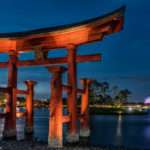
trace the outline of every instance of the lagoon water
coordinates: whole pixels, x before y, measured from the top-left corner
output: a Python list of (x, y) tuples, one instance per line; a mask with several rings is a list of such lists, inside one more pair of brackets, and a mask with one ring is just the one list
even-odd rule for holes
[[(91, 130), (90, 145), (112, 145), (119, 146), (132, 147), (149, 148), (150, 150), (150, 114), (148, 115), (133, 115), (129, 116), (113, 115), (91, 115), (90, 126), (91, 126)], [(49, 121), (48, 119), (49, 109), (34, 109), (34, 133), (32, 138), (37, 141), (47, 141), (48, 137), (48, 127)], [(18, 140), (25, 139), (24, 130), (25, 120), (24, 118), (21, 118), (17, 119), (17, 138)], [(2, 139), (2, 133), (4, 125), (4, 119), (0, 119), (0, 139)], [(65, 142), (66, 125), (65, 123), (63, 126), (63, 136)], [(25, 110), (23, 109), (21, 109), (16, 111), (20, 112), (22, 112)], [(66, 113), (64, 109), (64, 114)], [(3, 110), (0, 111), (3, 112)]]

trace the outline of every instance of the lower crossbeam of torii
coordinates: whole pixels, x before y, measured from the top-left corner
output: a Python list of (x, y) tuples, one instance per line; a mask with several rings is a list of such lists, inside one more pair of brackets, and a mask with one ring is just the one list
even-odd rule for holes
[[(3, 133), (4, 138), (12, 137), (16, 136), (16, 117), (25, 117), (25, 133), (32, 133), (34, 130), (33, 118), (34, 120), (33, 112), (34, 86), (38, 83), (36, 82), (27, 80), (23, 82), (27, 85), (27, 90), (21, 90), (17, 88), (17, 73), (18, 67), (41, 66), (45, 66), (46, 64), (46, 69), (52, 74), (51, 85), (50, 111), (49, 116), (49, 125), (48, 146), (56, 148), (63, 146), (63, 136), (62, 126), (64, 122), (67, 122), (67, 127), (66, 140), (71, 143), (79, 141), (79, 136), (84, 137), (90, 137), (90, 129), (89, 92), (89, 86), (93, 79), (87, 78), (79, 79), (83, 86), (80, 90), (77, 85), (77, 63), (84, 62), (93, 62), (100, 61), (101, 57), (100, 53), (89, 55), (81, 55), (81, 56), (77, 54), (78, 47), (81, 45), (102, 41), (103, 37), (113, 33), (121, 31), (123, 27), (123, 25), (125, 6), (121, 7), (121, 8), (106, 15), (78, 23), (67, 25), (36, 30), (24, 32), (12, 33), (4, 33), (0, 34), (0, 53), (9, 53), (9, 62), (0, 62), (0, 68), (8, 68), (8, 87), (0, 87), (0, 92), (6, 93), (7, 102), (6, 103), (6, 111), (0, 114), (0, 118), (5, 118), (4, 128)], [(26, 95), (26, 108), (24, 113), (20, 112), (16, 113), (17, 94)], [(49, 50), (57, 49), (61, 49), (65, 47), (67, 51), (67, 55), (63, 57), (53, 58), (47, 58)], [(21, 61), (18, 59), (19, 53), (24, 53), (27, 52), (35, 52), (35, 60), (25, 60)], [(63, 117), (62, 110), (62, 91), (67, 92), (67, 115)], [(81, 112), (79, 115), (78, 112), (77, 93), (78, 94), (82, 95), (81, 106)], [(64, 85), (62, 81), (62, 74), (66, 71), (67, 73), (67, 85)], [(80, 129), (80, 133), (79, 135), (78, 121), (79, 119), (81, 124)], [(62, 64), (67, 64), (67, 68), (60, 66)], [(51, 66), (56, 65), (58, 66)]]

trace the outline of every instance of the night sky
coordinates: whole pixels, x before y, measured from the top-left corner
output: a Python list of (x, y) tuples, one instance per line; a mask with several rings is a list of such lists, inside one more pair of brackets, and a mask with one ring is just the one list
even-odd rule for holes
[[(82, 63), (78, 64), (78, 79), (88, 77), (94, 79), (96, 79), (101, 82), (106, 81), (110, 83), (110, 87), (117, 86), (121, 89), (128, 89), (133, 93), (129, 98), (130, 101), (143, 101), (146, 96), (150, 95), (150, 35), (149, 37), (150, 29), (150, 0), (73, 0), (10, 0), (0, 0), (0, 33), (12, 32), (16, 32), (61, 25), (73, 23), (97, 17), (108, 13), (126, 4), (124, 27), (123, 31), (104, 37), (103, 41), (78, 47), (78, 54), (87, 54), (102, 53), (102, 61), (100, 62)], [(42, 67), (29, 67), (19, 68), (18, 77), (18, 88), (21, 89), (27, 89), (21, 81), (30, 80), (39, 82), (35, 88), (35, 98), (42, 99), (50, 98), (50, 82), (51, 76), (43, 65)], [(0, 69), (0, 86), (7, 87), (7, 79), (8, 69)], [(49, 57), (58, 57), (67, 55), (65, 48), (60, 50), (54, 50), (49, 52)], [(34, 59), (34, 53), (24, 53), (19, 56), (20, 60)], [(8, 61), (8, 54), (0, 54), (0, 61), (3, 62)], [(66, 83), (67, 74), (63, 74), (63, 82)], [(77, 86), (81, 87), (80, 82)]]

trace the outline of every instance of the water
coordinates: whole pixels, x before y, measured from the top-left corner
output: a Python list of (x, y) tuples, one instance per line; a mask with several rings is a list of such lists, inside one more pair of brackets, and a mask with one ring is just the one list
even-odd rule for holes
[[(100, 145), (98, 144), (107, 145), (112, 145), (129, 147), (133, 147), (150, 148), (150, 114), (148, 115), (138, 115), (124, 116), (118, 115), (120, 116), (114, 115), (91, 115), (91, 122), (90, 120), (91, 131), (90, 144), (93, 145)], [(47, 141), (48, 137), (48, 131), (49, 119), (48, 121), (49, 110), (47, 109), (35, 109), (34, 112), (35, 115), (34, 120), (34, 132), (33, 139), (39, 141), (44, 140), (42, 141)], [(25, 138), (24, 133), (25, 118), (19, 118), (17, 121), (17, 139), (20, 140)], [(0, 137), (2, 140), (2, 133), (4, 125), (4, 119), (0, 119)], [(66, 122), (63, 126), (63, 138), (65, 142), (66, 124)], [(17, 111), (23, 112), (25, 110), (21, 109)]]

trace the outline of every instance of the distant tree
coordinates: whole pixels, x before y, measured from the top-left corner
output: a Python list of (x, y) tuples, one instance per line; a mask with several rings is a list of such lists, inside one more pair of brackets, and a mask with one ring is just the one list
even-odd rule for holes
[(113, 103), (113, 101), (111, 100), (113, 100), (111, 96), (109, 95), (105, 95), (104, 100), (104, 104), (108, 105), (112, 105)]
[(5, 93), (0, 92), (0, 100), (1, 102), (5, 101), (6, 97)]
[(127, 89), (123, 90), (121, 90), (118, 94), (118, 95), (120, 98), (122, 103), (127, 103), (129, 95), (131, 95), (131, 92)]
[(107, 82), (102, 82), (104, 83), (99, 83), (99, 86), (101, 89), (100, 93), (104, 96), (102, 97), (105, 97), (107, 92), (108, 92), (109, 87), (109, 83)]
[[(131, 93), (128, 89), (122, 90), (118, 92), (118, 87), (116, 86), (113, 87), (110, 91), (109, 84), (108, 82), (103, 82), (101, 83), (96, 80), (94, 80), (90, 85), (90, 93), (89, 91), (90, 99), (90, 104), (104, 104), (109, 105), (113, 104), (117, 107), (121, 107), (119, 106), (123, 103), (127, 103), (129, 95), (131, 95)], [(114, 93), (110, 94), (111, 91)], [(110, 96), (113, 95), (113, 98)]]
[(94, 80), (90, 85), (89, 89), (90, 103), (90, 104), (94, 104), (93, 105), (99, 101), (100, 99), (99, 94), (101, 89), (100, 88), (100, 83), (96, 80)]
[(95, 80), (91, 83), (90, 88), (90, 103), (94, 105), (95, 104), (112, 104), (112, 97), (109, 95), (108, 94), (111, 90), (110, 91), (108, 82), (105, 82), (101, 83), (96, 80)]
[(118, 96), (117, 95), (114, 99), (114, 105), (117, 109), (118, 108), (120, 107), (122, 103), (120, 97)]
[(34, 100), (34, 104), (39, 105), (43, 103), (39, 100)]
[(130, 102), (127, 104), (132, 105), (136, 105), (136, 102)]
[(144, 105), (144, 103), (142, 102), (138, 102), (137, 105), (145, 106)]
[(96, 104), (103, 104), (105, 101), (104, 97), (102, 95), (98, 95), (98, 100), (97, 98)]
[(114, 98), (117, 96), (118, 88), (119, 87), (115, 86), (112, 88)]
[(26, 103), (26, 98), (24, 97), (17, 97), (17, 101), (19, 101), (21, 103)]

